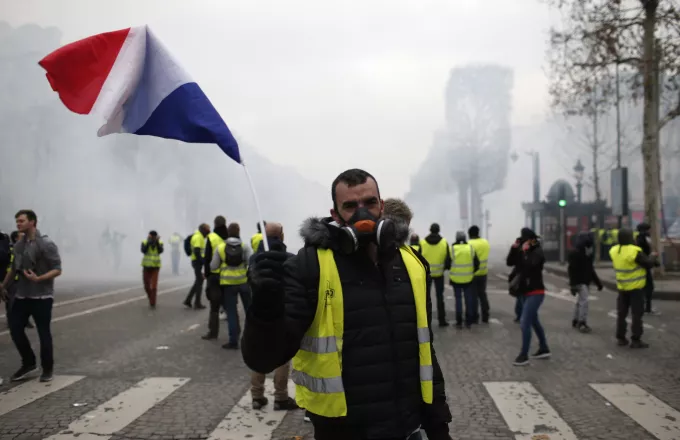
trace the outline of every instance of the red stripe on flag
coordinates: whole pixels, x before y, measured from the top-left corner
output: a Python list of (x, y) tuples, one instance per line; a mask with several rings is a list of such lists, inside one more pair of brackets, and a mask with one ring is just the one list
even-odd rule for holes
[(46, 76), (53, 90), (57, 92), (64, 105), (73, 112), (80, 114), (88, 114), (91, 110), (130, 30), (126, 28), (121, 30), (99, 34), (65, 45), (46, 56), (38, 64), (46, 70)]

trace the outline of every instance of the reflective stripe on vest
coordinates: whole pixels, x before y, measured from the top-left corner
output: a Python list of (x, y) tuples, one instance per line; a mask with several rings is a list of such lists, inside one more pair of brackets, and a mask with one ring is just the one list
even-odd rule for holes
[(633, 245), (616, 245), (611, 248), (609, 252), (613, 265), (616, 277), (617, 285), (617, 289), (621, 291), (628, 291), (642, 289), (646, 286), (646, 269), (638, 265), (635, 261), (638, 253), (642, 251), (640, 247)]
[(454, 244), (452, 247), (452, 260), (450, 272), (450, 281), (456, 284), (466, 284), (471, 282), (474, 277), (474, 266), (473, 257), (475, 254), (473, 247), (469, 244)]
[(197, 260), (193, 250), (197, 247), (201, 249), (201, 257), (205, 258), (205, 251), (206, 243), (205, 238), (200, 231), (196, 230), (194, 233), (190, 241), (191, 251), (191, 260), (193, 261)]
[(470, 239), (468, 243), (472, 246), (479, 260), (480, 264), (478, 271), (474, 273), (474, 276), (482, 276), (488, 274), (488, 259), (490, 252), (490, 246), (487, 240), (483, 238), (477, 238), (473, 239)]
[[(314, 319), (302, 340), (300, 349), (293, 358), (291, 379), (296, 383), (296, 400), (299, 405), (314, 414), (326, 417), (342, 417), (347, 415), (347, 407), (342, 376), (341, 360), (342, 356), (344, 327), (344, 310), (342, 285), (332, 251), (328, 249), (317, 249), (320, 272), (317, 307)], [(417, 324), (417, 336), (419, 344), (420, 381), (422, 398), (425, 403), (432, 403), (433, 395), (433, 374), (430, 339), (426, 306), (426, 274), (424, 266), (409, 246), (401, 246), (400, 251), (410, 279), (415, 301)]]
[(251, 238), (251, 245), (253, 252), (257, 252), (259, 245), (263, 239), (263, 235), (260, 233), (255, 233)]
[[(211, 248), (213, 252), (216, 252), (220, 245), (226, 242), (217, 234), (211, 231), (207, 236), (211, 244)], [(218, 269), (210, 271), (214, 274), (218, 274), (221, 272), (222, 266), (222, 264)], [(212, 256), (208, 256), (209, 259), (212, 259)]]
[[(157, 248), (155, 247), (153, 248), (147, 248), (147, 252), (144, 254), (141, 265), (144, 267), (153, 268), (161, 268), (161, 258)], [(142, 244), (147, 246), (147, 240), (143, 240)], [(161, 246), (163, 243), (160, 239), (158, 243)]]
[(420, 244), (422, 256), (426, 259), (430, 266), (430, 274), (432, 278), (442, 277), (444, 273), (448, 247), (446, 240), (442, 239), (435, 245), (430, 244), (425, 240), (421, 240)]
[(247, 283), (247, 268), (245, 262), (238, 266), (228, 266), (225, 264), (226, 258), (226, 243), (223, 243), (218, 246), (217, 250), (222, 263), (220, 267), (220, 285), (241, 285)]

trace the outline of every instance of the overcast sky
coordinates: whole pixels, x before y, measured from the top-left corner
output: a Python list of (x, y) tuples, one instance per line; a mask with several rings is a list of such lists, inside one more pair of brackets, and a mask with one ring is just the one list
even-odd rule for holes
[(376, 174), (385, 196), (401, 196), (408, 190), (410, 175), (415, 172), (431, 144), (433, 131), (443, 124), (443, 93), (450, 68), (475, 62), (495, 62), (515, 69), (513, 124), (519, 125), (537, 123), (548, 111), (547, 82), (544, 71), (547, 30), (554, 16), (540, 0), (336, 0), (216, 0), (212, 1), (130, 0), (0, 0), (0, 18), (15, 26), (30, 23), (61, 28), (64, 43), (105, 31), (148, 23), (209, 96), (235, 134), (275, 162), (295, 167), (305, 176), (327, 185), (338, 172), (350, 167), (362, 167)]

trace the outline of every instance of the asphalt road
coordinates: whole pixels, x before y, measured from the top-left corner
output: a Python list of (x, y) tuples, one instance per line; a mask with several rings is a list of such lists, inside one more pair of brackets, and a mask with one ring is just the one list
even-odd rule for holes
[[(185, 277), (173, 278), (162, 272), (158, 309), (149, 310), (141, 285), (130, 282), (59, 281), (53, 325), (56, 364), (54, 382), (46, 386), (34, 381), (11, 385), (7, 379), (18, 367), (18, 357), (7, 333), (0, 326), (0, 376), (6, 380), (0, 387), (0, 439), (270, 439), (312, 438), (310, 424), (302, 422), (303, 412), (254, 411), (250, 409), (249, 372), (237, 351), (224, 350), (219, 346), (226, 341), (226, 329), (223, 325), (219, 341), (202, 341), (208, 311), (189, 310), (180, 305), (192, 279)], [(455, 419), (450, 427), (453, 438), (474, 440), (497, 439), (545, 440), (600, 439), (680, 439), (680, 302), (658, 302), (661, 316), (647, 318), (644, 339), (652, 345), (648, 350), (632, 350), (614, 345), (614, 292), (596, 292), (591, 305), (591, 334), (580, 334), (571, 328), (573, 301), (562, 279), (546, 274), (549, 293), (540, 312), (553, 356), (549, 361), (534, 360), (525, 368), (511, 365), (520, 347), (520, 327), (513, 322), (514, 299), (505, 293), (504, 267), (497, 265), (488, 276), (492, 322), (465, 330), (435, 327), (435, 348), (446, 378), (449, 403)], [(451, 289), (446, 290), (448, 317), (452, 321), (454, 304)], [(38, 347), (34, 329), (30, 334)]]

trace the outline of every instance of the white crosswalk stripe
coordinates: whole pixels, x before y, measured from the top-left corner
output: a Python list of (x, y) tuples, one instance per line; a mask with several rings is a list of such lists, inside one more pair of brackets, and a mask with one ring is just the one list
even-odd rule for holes
[(145, 413), (155, 405), (163, 400), (180, 387), (190, 380), (186, 378), (167, 378), (155, 377), (145, 379), (89, 412), (70, 424), (67, 429), (47, 438), (47, 440), (71, 440), (75, 438), (82, 440), (106, 440)]
[[(189, 382), (189, 378), (173, 377), (148, 377), (128, 388), (70, 423), (69, 427), (43, 440), (106, 440), (127, 427)], [(516, 440), (578, 440), (577, 435), (552, 405), (530, 382), (515, 381), (483, 382), (486, 390)], [(591, 399), (598, 395), (622, 413), (622, 417), (629, 417), (658, 440), (680, 440), (680, 411), (673, 408), (637, 385), (629, 383), (589, 383), (585, 390), (593, 395), (583, 397)], [(270, 440), (288, 412), (273, 410), (274, 385), (271, 379), (265, 381), (265, 394), (271, 402), (261, 410), (253, 410), (250, 389), (246, 390), (238, 402), (231, 408), (226, 408), (224, 417), (217, 426), (208, 426), (204, 428), (209, 433), (208, 440), (226, 440), (247, 439)], [(84, 376), (56, 375), (51, 383), (45, 384), (32, 380), (16, 385), (0, 394), (0, 417), (78, 383)], [(289, 395), (294, 396), (294, 386), (290, 380), (288, 386)]]
[(589, 384), (595, 391), (653, 435), (660, 440), (680, 440), (680, 412), (674, 409), (638, 386), (633, 384)]
[(484, 385), (509, 428), (515, 435), (515, 440), (535, 440), (544, 435), (551, 440), (579, 440), (569, 426), (558, 414), (555, 410), (529, 382), (485, 382)]
[[(224, 419), (211, 434), (208, 440), (231, 440), (254, 439), (270, 440), (273, 432), (280, 425), (287, 411), (274, 411), (272, 406), (273, 402), (259, 410), (252, 410), (252, 400), (249, 392), (246, 392), (240, 400), (231, 410)], [(267, 379), (265, 383), (265, 394), (270, 400), (274, 392), (274, 387), (273, 380)], [(288, 385), (289, 396), (293, 397), (295, 392), (295, 388), (293, 383), (289, 380)]]
[(48, 383), (40, 383), (37, 379), (24, 382), (0, 394), (0, 416), (31, 403), (52, 393), (68, 386), (84, 378), (84, 376), (70, 376), (60, 375), (53, 378), (52, 382)]

